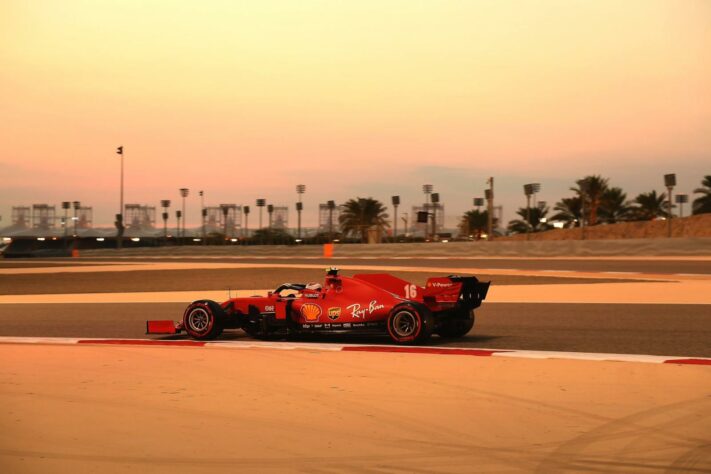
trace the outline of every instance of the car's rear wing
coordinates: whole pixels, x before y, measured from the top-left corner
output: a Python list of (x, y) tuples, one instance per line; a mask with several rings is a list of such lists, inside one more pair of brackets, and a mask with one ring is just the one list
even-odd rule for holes
[(423, 297), (425, 301), (429, 300), (438, 303), (454, 303), (464, 309), (470, 310), (479, 307), (487, 294), (491, 282), (480, 282), (477, 278), (472, 276), (468, 277), (452, 275), (447, 277), (437, 277), (428, 279), (424, 291)]

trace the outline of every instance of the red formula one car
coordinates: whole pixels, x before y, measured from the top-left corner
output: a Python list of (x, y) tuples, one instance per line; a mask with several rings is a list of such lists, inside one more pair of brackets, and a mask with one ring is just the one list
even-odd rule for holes
[(292, 335), (326, 333), (387, 333), (393, 341), (399, 344), (423, 344), (434, 332), (444, 337), (461, 337), (470, 331), (474, 323), (474, 309), (480, 306), (486, 296), (490, 282), (481, 282), (475, 277), (448, 276), (429, 279), (424, 288), (387, 274), (362, 274), (351, 277), (340, 276), (337, 269), (329, 269), (324, 284), (283, 284), (266, 296), (233, 298), (221, 304), (208, 300), (198, 300), (188, 306), (181, 321), (147, 321), (147, 334), (175, 334), (184, 331), (193, 338), (201, 340), (215, 339), (225, 329), (240, 328), (253, 337), (265, 339), (276, 339)]

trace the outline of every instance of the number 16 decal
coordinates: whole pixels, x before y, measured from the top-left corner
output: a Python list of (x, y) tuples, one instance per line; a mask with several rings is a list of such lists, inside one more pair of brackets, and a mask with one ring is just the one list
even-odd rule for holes
[(407, 286), (406, 284), (404, 288), (405, 292), (405, 297), (408, 299), (413, 299), (417, 298), (417, 286), (413, 284), (408, 284)]

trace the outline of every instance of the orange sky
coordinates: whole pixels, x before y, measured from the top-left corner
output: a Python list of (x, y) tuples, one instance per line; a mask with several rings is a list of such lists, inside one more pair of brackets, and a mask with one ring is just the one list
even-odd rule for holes
[(525, 203), (520, 185), (537, 181), (543, 184), (542, 198), (552, 203), (565, 195), (573, 180), (589, 173), (602, 173), (631, 194), (661, 188), (663, 173), (677, 172), (680, 192), (690, 192), (711, 169), (711, 2), (705, 1), (356, 1), (136, 1), (6, 0), (0, 4), (0, 225), (9, 224), (11, 205), (78, 200), (94, 206), (97, 223), (110, 223), (118, 207), (118, 162), (113, 148), (125, 145), (127, 169), (126, 202), (157, 204), (162, 197), (177, 200), (180, 186), (194, 190), (188, 223), (198, 223), (197, 189), (205, 189), (208, 204), (227, 202), (253, 204), (256, 197), (293, 206), (296, 183), (307, 184), (305, 224), (314, 224), (316, 202), (370, 195), (388, 202), (390, 194), (401, 194), (405, 207), (421, 200), (421, 184), (431, 182), (445, 201), (450, 224), (483, 190), (486, 176), (497, 176), (497, 196), (511, 219), (513, 209)]

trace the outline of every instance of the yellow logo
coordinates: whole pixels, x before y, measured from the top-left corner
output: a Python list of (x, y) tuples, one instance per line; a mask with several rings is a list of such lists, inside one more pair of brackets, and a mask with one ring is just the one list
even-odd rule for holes
[(310, 303), (306, 303), (301, 308), (301, 314), (305, 319), (307, 321), (318, 321), (319, 317), (322, 312), (320, 306)]
[(340, 317), (341, 313), (341, 308), (339, 307), (333, 307), (328, 309), (328, 318), (332, 320), (336, 320)]

